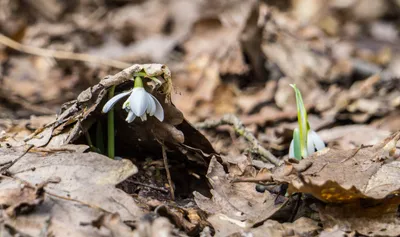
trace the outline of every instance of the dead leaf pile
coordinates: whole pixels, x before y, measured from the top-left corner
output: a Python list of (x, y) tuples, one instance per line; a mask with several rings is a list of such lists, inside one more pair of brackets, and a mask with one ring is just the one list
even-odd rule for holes
[[(12, 236), (306, 236), (399, 236), (399, 163), (400, 91), (399, 1), (341, 0), (244, 1), (236, 0), (207, 0), (201, 1), (167, 0), (127, 1), (109, 0), (59, 1), (55, 0), (19, 1), (0, 1), (0, 230)], [(101, 113), (101, 109), (108, 99), (108, 90), (114, 86), (117, 94), (133, 87), (132, 76), (137, 73), (156, 78), (162, 85), (148, 83), (146, 89), (160, 101), (166, 114), (163, 123), (150, 116), (146, 122), (125, 123), (126, 113), (119, 102), (115, 107), (115, 136), (117, 161), (106, 158), (107, 128), (107, 115)], [(299, 162), (287, 158), (288, 148), (297, 124), (295, 97), (290, 84), (296, 84), (302, 93), (312, 129), (318, 132), (328, 148)], [(220, 121), (234, 114), (241, 129)], [(170, 200), (170, 191), (175, 190), (176, 200)], [(171, 184), (168, 179), (167, 169), (171, 172)], [(162, 152), (166, 151), (167, 165)]]
[[(107, 234), (110, 230), (106, 228), (99, 229), (90, 223), (103, 215), (114, 213), (119, 216), (125, 221), (135, 221), (141, 216), (142, 210), (128, 195), (114, 186), (137, 172), (137, 167), (127, 160), (114, 161), (95, 153), (84, 153), (73, 151), (32, 150), (23, 156), (24, 150), (20, 148), (1, 148), (0, 153), (2, 161), (12, 161), (22, 155), (21, 159), (3, 172), (2, 181), (0, 182), (1, 204), (5, 208), (2, 217), (2, 230), (14, 230), (18, 233), (33, 236), (39, 236), (40, 234), (60, 236), (91, 236), (103, 234)], [(114, 228), (124, 224), (116, 222)]]

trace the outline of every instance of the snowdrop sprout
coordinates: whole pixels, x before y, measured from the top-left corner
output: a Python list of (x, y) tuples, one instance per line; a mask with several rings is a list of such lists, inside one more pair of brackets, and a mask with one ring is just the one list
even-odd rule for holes
[(290, 86), (295, 90), (297, 112), (298, 122), (299, 127), (294, 130), (293, 134), (293, 138), (290, 144), (289, 153), (289, 158), (295, 158), (299, 160), (303, 157), (304, 158), (312, 154), (317, 150), (321, 150), (325, 148), (325, 144), (315, 131), (311, 130), (308, 120), (306, 110), (302, 98), (301, 94), (298, 88), (293, 84)]

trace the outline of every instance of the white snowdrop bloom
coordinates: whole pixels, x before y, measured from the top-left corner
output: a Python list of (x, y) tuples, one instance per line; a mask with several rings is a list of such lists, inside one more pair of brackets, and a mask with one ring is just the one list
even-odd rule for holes
[(150, 116), (155, 116), (159, 121), (163, 121), (164, 117), (164, 112), (162, 107), (160, 103), (154, 96), (149, 93), (142, 87), (138, 87), (133, 89), (129, 97), (123, 105), (123, 109), (125, 109), (128, 113), (126, 120), (129, 123), (133, 121), (136, 117), (140, 117), (142, 121), (147, 120), (147, 113)]
[[(325, 144), (323, 141), (315, 131), (311, 130), (309, 130), (307, 136), (307, 153), (306, 155), (308, 156), (312, 154), (316, 151), (319, 151), (325, 148)], [(293, 140), (292, 138), (289, 149), (289, 158), (295, 158), (294, 138)]]
[(131, 90), (127, 92), (120, 93), (109, 100), (104, 106), (102, 110), (103, 113), (107, 113), (119, 100), (128, 95), (129, 95), (128, 99), (124, 103), (122, 108), (126, 110), (128, 114), (126, 121), (130, 123), (133, 122), (136, 117), (140, 117), (142, 121), (147, 120), (147, 114), (150, 116), (155, 116), (159, 121), (163, 121), (164, 117), (164, 111), (159, 101), (151, 94), (146, 91), (142, 86), (141, 79), (139, 83), (136, 83), (138, 79), (136, 77), (135, 82), (135, 87)]
[(308, 155), (314, 154), (315, 150), (317, 151), (321, 150), (325, 148), (325, 145), (323, 141), (315, 131), (311, 130), (309, 130), (307, 136), (307, 151)]

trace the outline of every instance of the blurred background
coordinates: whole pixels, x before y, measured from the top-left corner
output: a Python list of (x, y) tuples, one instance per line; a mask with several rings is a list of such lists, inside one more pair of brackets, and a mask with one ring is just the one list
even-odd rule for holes
[[(294, 94), (289, 84), (296, 83), (302, 92), (305, 103), (310, 112), (311, 125), (329, 145), (344, 148), (377, 142), (400, 127), (400, 43), (399, 39), (400, 21), (400, 0), (277, 0), (265, 1), (245, 0), (73, 0), (69, 1), (51, 0), (0, 0), (0, 132), (10, 132), (17, 124), (32, 130), (52, 119), (62, 104), (74, 99), (84, 89), (99, 82), (105, 75), (114, 74), (131, 64), (142, 63), (164, 63), (171, 69), (174, 86), (173, 101), (189, 121), (194, 123), (209, 118), (217, 118), (226, 113), (235, 113), (267, 148), (278, 154), (286, 154), (292, 131), (296, 124), (296, 114)], [(232, 133), (223, 127), (217, 134), (208, 134), (216, 149), (223, 153), (240, 153), (240, 145), (233, 151), (228, 151), (227, 140)]]

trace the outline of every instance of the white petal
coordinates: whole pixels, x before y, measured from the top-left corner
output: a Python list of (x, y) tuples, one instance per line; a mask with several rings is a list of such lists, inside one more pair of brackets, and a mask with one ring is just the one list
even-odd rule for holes
[(129, 111), (128, 115), (126, 119), (127, 122), (129, 123), (133, 122), (136, 117), (132, 111)]
[(293, 138), (290, 144), (289, 151), (289, 158), (295, 158), (294, 153), (294, 143)]
[(157, 99), (157, 98), (150, 94), (153, 98), (155, 102), (156, 106), (156, 110), (154, 115), (158, 120), (162, 122), (164, 119), (164, 111), (162, 106), (158, 100)]
[(325, 148), (325, 145), (323, 141), (316, 132), (311, 130), (309, 133), (311, 134), (312, 140), (315, 147), (317, 151), (321, 150)]
[(141, 117), (140, 115), (140, 117), (142, 121), (146, 121), (147, 120), (147, 116), (145, 112)]
[(309, 130), (307, 136), (307, 154), (308, 152), (307, 156), (308, 156), (314, 153), (315, 151), (315, 150), (312, 134), (312, 130)]
[(126, 110), (128, 113), (130, 109), (129, 106), (129, 97), (123, 104), (122, 109)]
[(146, 113), (145, 112), (148, 106), (147, 92), (146, 92), (144, 88), (140, 87), (136, 88), (134, 88), (130, 97), (129, 98), (129, 105), (132, 112), (137, 116), (141, 116)]
[(151, 116), (153, 116), (156, 111), (156, 104), (153, 98), (150, 93), (147, 94), (148, 100), (148, 107), (146, 112)]
[(119, 100), (125, 96), (126, 96), (130, 93), (132, 92), (130, 91), (126, 92), (124, 92), (117, 95), (110, 99), (104, 106), (102, 110), (103, 113), (107, 113)]

